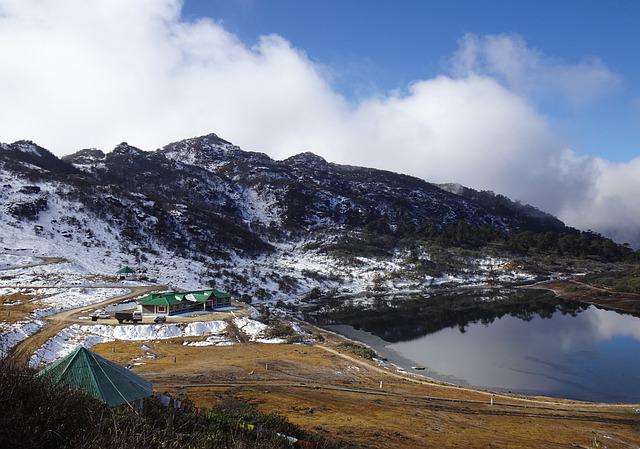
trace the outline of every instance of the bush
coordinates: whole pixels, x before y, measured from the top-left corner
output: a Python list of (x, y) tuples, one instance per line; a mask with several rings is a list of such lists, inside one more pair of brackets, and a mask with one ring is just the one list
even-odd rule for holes
[(290, 324), (284, 322), (276, 319), (274, 320), (272, 319), (269, 323), (269, 328), (265, 332), (265, 336), (268, 338), (280, 338), (287, 339), (291, 337), (297, 336), (297, 334)]
[[(0, 402), (11, 408), (0, 415), (0, 447), (16, 449), (38, 448), (111, 449), (130, 447), (143, 447), (147, 449), (176, 449), (181, 448), (200, 449), (291, 448), (290, 444), (274, 432), (281, 433), (314, 442), (317, 449), (337, 447), (321, 437), (309, 434), (277, 414), (262, 414), (251, 405), (232, 399), (223, 400), (215, 409), (201, 410), (199, 414), (166, 408), (153, 398), (146, 399), (143, 413), (139, 415), (126, 406), (111, 408), (84, 393), (34, 377), (34, 371), (17, 366), (6, 360), (0, 360)], [(242, 423), (253, 424), (263, 430), (259, 433), (242, 430)]]
[(378, 357), (377, 353), (372, 349), (366, 346), (354, 343), (348, 342), (339, 344), (337, 348), (354, 354), (369, 360), (371, 360)]

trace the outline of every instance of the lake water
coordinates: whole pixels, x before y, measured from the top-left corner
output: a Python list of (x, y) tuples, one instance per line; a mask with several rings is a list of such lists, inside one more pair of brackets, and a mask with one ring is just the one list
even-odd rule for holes
[[(557, 300), (544, 292), (495, 291), (468, 291), (461, 294), (451, 293), (439, 296), (390, 300), (364, 307), (353, 304), (320, 314), (319, 321), (327, 327), (374, 346), (381, 355), (411, 371), (411, 367), (418, 365), (426, 367), (424, 374), (456, 383), (491, 389), (595, 401), (618, 402), (640, 402), (640, 318), (581, 304)], [(453, 311), (447, 311), (447, 304), (451, 305)]]

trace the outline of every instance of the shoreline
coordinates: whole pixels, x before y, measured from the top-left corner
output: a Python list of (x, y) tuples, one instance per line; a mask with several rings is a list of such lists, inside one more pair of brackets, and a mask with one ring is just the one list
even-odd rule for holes
[[(373, 360), (372, 363), (381, 368), (412, 381), (424, 382), (445, 387), (459, 389), (507, 399), (547, 404), (565, 405), (570, 404), (582, 404), (586, 406), (597, 405), (601, 407), (626, 407), (637, 408), (640, 404), (636, 402), (604, 401), (600, 400), (578, 399), (537, 391), (515, 390), (497, 387), (476, 386), (463, 379), (460, 379), (453, 375), (440, 374), (425, 364), (409, 359), (393, 349), (388, 347), (390, 343), (366, 331), (356, 329), (349, 325), (337, 324), (321, 326), (302, 320), (305, 324), (324, 332), (332, 334), (343, 340), (363, 345), (372, 349), (381, 357), (382, 361)], [(555, 282), (570, 282), (564, 281), (545, 280), (530, 284), (514, 286), (508, 286), (508, 288), (523, 288), (535, 290), (544, 290), (553, 292), (557, 298), (580, 302), (620, 313), (636, 315), (624, 309), (615, 309), (614, 307), (563, 296), (545, 284)], [(415, 366), (423, 368), (416, 371)], [(491, 286), (495, 288), (504, 288), (496, 286)]]
[(564, 280), (547, 280), (528, 285), (517, 287), (526, 289), (551, 291), (558, 299), (574, 301), (613, 311), (632, 315), (640, 318), (640, 295), (610, 291), (571, 279)]

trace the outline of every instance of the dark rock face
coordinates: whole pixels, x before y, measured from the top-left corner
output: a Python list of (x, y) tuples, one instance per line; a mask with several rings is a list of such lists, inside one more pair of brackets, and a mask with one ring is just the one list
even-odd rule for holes
[(32, 194), (36, 194), (40, 192), (41, 191), (40, 187), (36, 186), (24, 186), (18, 191), (21, 193), (28, 194), (28, 195)]
[(48, 203), (46, 198), (41, 197), (32, 201), (22, 202), (14, 202), (9, 204), (7, 208), (8, 212), (16, 218), (21, 219), (33, 220), (37, 218), (40, 212), (47, 209)]
[[(153, 238), (179, 253), (187, 251), (224, 257), (232, 252), (254, 254), (270, 252), (273, 243), (323, 233), (339, 234), (354, 231), (398, 235), (430, 225), (442, 226), (463, 221), (475, 226), (487, 225), (505, 232), (516, 230), (557, 231), (565, 228), (562, 222), (532, 207), (515, 203), (504, 197), (468, 189), (454, 192), (449, 188), (442, 188), (417, 178), (382, 170), (334, 164), (312, 153), (302, 153), (281, 161), (274, 160), (262, 153), (244, 151), (214, 134), (173, 142), (155, 151), (145, 151), (122, 142), (110, 154), (94, 149), (86, 149), (60, 159), (32, 142), (22, 141), (0, 146), (0, 167), (33, 181), (55, 181), (65, 198), (77, 200), (97, 217), (118, 225), (124, 238), (139, 243)], [(47, 198), (40, 197), (11, 204), (8, 211), (16, 217), (32, 219), (47, 207)], [(38, 185), (23, 186), (20, 192), (32, 196), (40, 194)]]

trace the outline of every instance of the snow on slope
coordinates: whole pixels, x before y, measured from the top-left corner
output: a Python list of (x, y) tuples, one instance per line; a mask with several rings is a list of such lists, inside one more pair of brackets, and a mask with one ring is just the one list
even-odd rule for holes
[(116, 340), (139, 341), (157, 340), (173, 338), (202, 336), (213, 334), (218, 335), (223, 334), (228, 324), (223, 321), (209, 321), (207, 322), (195, 322), (187, 324), (147, 324), (112, 326), (106, 325), (82, 325), (74, 324), (60, 332), (45, 343), (31, 358), (29, 364), (33, 367), (41, 366), (66, 355), (79, 345), (89, 348), (97, 344)]
[(49, 307), (38, 310), (34, 312), (39, 318), (44, 316), (101, 302), (125, 294), (131, 290), (124, 288), (120, 289), (114, 288), (103, 289), (97, 288), (70, 288), (68, 289), (62, 289), (62, 291), (39, 301), (39, 302)]
[(40, 320), (35, 319), (31, 320), (26, 320), (11, 324), (3, 322), (0, 322), (0, 358), (6, 356), (13, 347), (25, 339), (39, 330), (44, 324), (44, 322)]
[[(73, 267), (68, 268), (79, 274), (113, 276), (117, 270), (124, 265), (138, 266), (139, 262), (133, 255), (137, 249), (136, 245), (127, 241), (120, 236), (122, 232), (113, 225), (89, 213), (80, 203), (63, 197), (67, 187), (51, 182), (34, 183), (0, 170), (0, 185), (10, 185), (12, 189), (5, 189), (4, 195), (0, 196), (0, 245), (10, 250), (25, 249), (33, 249), (32, 256), (39, 255), (61, 257), (73, 262)], [(206, 271), (202, 263), (176, 255), (157, 243), (151, 242), (153, 253), (145, 250), (147, 260), (144, 264), (148, 276), (158, 279), (176, 288), (197, 288), (201, 286), (200, 276)], [(11, 204), (33, 201), (33, 195), (20, 192), (27, 186), (34, 186), (40, 189), (38, 196), (47, 199), (47, 208), (39, 213), (36, 219), (30, 221), (16, 218), (7, 212)], [(33, 273), (41, 274), (53, 271), (60, 273), (60, 266), (53, 268), (38, 267)]]
[(12, 254), (4, 253), (0, 255), (0, 270), (5, 270), (15, 268), (19, 268), (30, 264), (39, 263), (40, 259), (28, 255), (20, 254)]
[[(474, 272), (445, 273), (435, 278), (423, 273), (416, 276), (407, 272), (404, 253), (400, 251), (388, 258), (354, 257), (350, 260), (340, 259), (318, 249), (308, 249), (307, 244), (317, 244), (318, 237), (298, 237), (289, 241), (272, 242), (276, 251), (255, 257), (238, 255), (229, 249), (230, 259), (214, 258), (206, 254), (184, 252), (179, 255), (169, 250), (160, 242), (149, 239), (143, 247), (124, 238), (123, 233), (115, 224), (93, 215), (68, 194), (69, 187), (52, 181), (35, 183), (0, 170), (0, 186), (11, 185), (4, 196), (0, 196), (0, 212), (7, 211), (11, 204), (23, 201), (32, 201), (37, 190), (37, 197), (47, 198), (47, 208), (39, 213), (34, 220), (19, 219), (8, 213), (0, 213), (0, 246), (14, 250), (29, 248), (34, 250), (29, 256), (62, 256), (71, 262), (67, 265), (54, 265), (34, 268), (12, 279), (0, 277), (0, 285), (35, 283), (42, 285), (86, 285), (97, 277), (112, 276), (122, 265), (130, 265), (141, 270), (153, 282), (165, 284), (174, 289), (193, 289), (212, 287), (230, 291), (237, 295), (247, 294), (255, 300), (273, 303), (278, 301), (295, 302), (314, 289), (324, 292), (357, 293), (377, 287), (388, 290), (422, 289), (450, 283), (469, 284), (486, 282), (493, 274), (480, 260)], [(244, 190), (245, 197), (244, 214), (249, 222), (258, 222), (265, 226), (277, 224), (281, 213), (275, 205), (275, 198), (264, 192), (259, 194), (248, 188)], [(502, 280), (521, 279), (520, 273), (508, 271), (500, 274)], [(328, 233), (323, 244), (336, 237)]]
[(248, 336), (250, 341), (254, 341), (262, 343), (285, 343), (286, 340), (279, 338), (264, 338), (266, 337), (265, 333), (268, 327), (265, 324), (247, 317), (241, 317), (237, 318), (234, 318), (233, 322), (236, 327), (246, 335)]
[(5, 355), (16, 345), (39, 330), (45, 324), (41, 319), (47, 316), (64, 311), (100, 302), (126, 293), (129, 289), (106, 289), (67, 288), (49, 290), (45, 293), (52, 295), (42, 299), (32, 300), (31, 303), (38, 306), (27, 318), (14, 323), (0, 322), (0, 357)]

